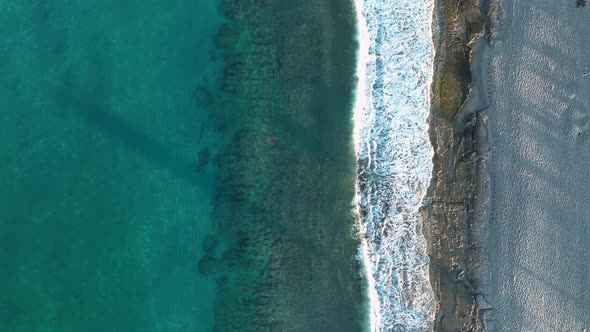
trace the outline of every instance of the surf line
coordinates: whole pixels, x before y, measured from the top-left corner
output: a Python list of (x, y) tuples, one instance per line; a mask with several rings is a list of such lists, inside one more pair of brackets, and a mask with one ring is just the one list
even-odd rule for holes
[(434, 52), (431, 29), (434, 0), (354, 0), (356, 9), (358, 50), (357, 59), (357, 84), (354, 108), (354, 140), (358, 167), (355, 203), (360, 241), (358, 258), (362, 261), (368, 286), (370, 331), (432, 331), (435, 311), (435, 301), (429, 278), (429, 266), (419, 209), (431, 179), (433, 149), (429, 141), (427, 120), (429, 114)]

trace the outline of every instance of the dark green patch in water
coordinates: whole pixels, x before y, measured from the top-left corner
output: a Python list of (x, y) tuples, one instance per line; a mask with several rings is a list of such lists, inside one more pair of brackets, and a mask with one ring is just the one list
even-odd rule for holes
[(275, 0), (271, 1), (225, 1), (220, 10), (229, 21), (221, 27), (217, 36), (215, 56), (224, 62), (225, 70), (215, 105), (210, 108), (210, 117), (220, 134), (232, 138), (219, 157), (219, 178), (213, 218), (218, 235), (226, 241), (218, 255), (208, 255), (201, 260), (202, 272), (216, 278), (218, 289), (215, 311), (215, 331), (361, 331), (364, 323), (362, 282), (359, 278), (359, 266), (354, 257), (357, 249), (353, 226), (352, 205), (356, 172), (352, 136), (352, 97), (355, 62), (354, 19), (351, 2), (306, 0), (296, 2)]

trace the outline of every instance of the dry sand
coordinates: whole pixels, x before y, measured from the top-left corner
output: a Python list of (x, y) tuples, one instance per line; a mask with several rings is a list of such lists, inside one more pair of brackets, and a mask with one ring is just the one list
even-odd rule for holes
[(590, 5), (577, 9), (575, 1), (537, 0), (533, 1), (500, 0), (497, 21), (493, 24), (490, 67), (491, 105), (486, 112), (489, 117), (489, 126), (491, 193), (489, 256), (490, 286), (485, 297), (493, 306), (487, 321), (487, 331), (590, 331), (590, 36), (588, 29)]

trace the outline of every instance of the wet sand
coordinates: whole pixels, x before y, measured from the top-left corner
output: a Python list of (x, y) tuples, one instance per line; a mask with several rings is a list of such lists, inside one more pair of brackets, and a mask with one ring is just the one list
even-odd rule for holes
[(585, 31), (590, 17), (590, 7), (576, 7), (576, 2), (500, 0), (497, 18), (492, 14), (492, 54), (490, 66), (490, 81), (492, 90), (492, 106), (488, 109), (491, 157), (489, 166), (492, 188), (489, 248), (490, 255), (489, 264), (492, 281), (487, 298), (493, 307), (486, 321), (487, 331), (587, 331), (590, 327), (590, 241), (590, 167), (590, 125), (588, 121), (590, 110), (590, 35)]

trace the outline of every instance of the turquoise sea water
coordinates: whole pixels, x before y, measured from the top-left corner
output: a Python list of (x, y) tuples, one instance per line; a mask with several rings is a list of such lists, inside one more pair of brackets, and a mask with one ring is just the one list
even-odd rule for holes
[(206, 78), (211, 67), (209, 52), (219, 21), (216, 2), (210, 1), (31, 1), (5, 1), (0, 6), (0, 24), (5, 35), (0, 41), (0, 97), (1, 103), (0, 164), (0, 244), (0, 331), (205, 331), (213, 327), (214, 282), (198, 274), (197, 263), (202, 253), (201, 242), (211, 231), (210, 217), (214, 179), (211, 169), (195, 170), (199, 150), (209, 142), (201, 130), (206, 116), (192, 98), (194, 87)]
[(0, 331), (359, 331), (364, 321), (364, 284), (360, 276), (352, 208), (356, 170), (353, 147), (351, 102), (354, 83), (354, 16), (350, 1), (267, 1), (157, 0), (127, 1), (95, 0), (48, 2), (24, 0), (0, 3), (0, 26), (5, 35), (0, 41), (0, 157), (0, 272)]

